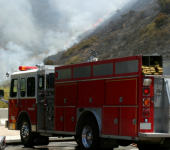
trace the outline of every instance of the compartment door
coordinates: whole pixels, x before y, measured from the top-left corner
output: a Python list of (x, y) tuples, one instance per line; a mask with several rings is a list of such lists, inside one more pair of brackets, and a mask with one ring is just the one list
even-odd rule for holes
[(84, 104), (82, 105), (86, 104), (90, 105), (92, 104), (99, 105), (104, 104), (105, 94), (105, 80), (98, 80), (94, 81), (87, 81), (79, 82), (78, 85), (78, 104)]
[(76, 121), (75, 114), (75, 107), (65, 107), (64, 110), (64, 131), (71, 132), (75, 132), (75, 119)]
[(77, 103), (77, 82), (73, 82), (75, 83), (69, 83), (59, 84), (55, 85), (55, 106), (75, 106)]
[(106, 81), (106, 105), (137, 105), (137, 93), (138, 89), (137, 88), (138, 78), (125, 78), (123, 79), (107, 80)]
[(102, 118), (102, 134), (113, 135), (118, 135), (119, 120), (118, 111), (119, 113), (119, 108), (117, 107), (104, 107), (103, 109), (102, 116), (103, 120)]
[(120, 110), (120, 118), (119, 131), (119, 135), (124, 136), (132, 136), (136, 137), (137, 135), (137, 107), (121, 107)]
[(64, 131), (64, 108), (62, 107), (55, 107), (54, 112), (54, 130), (57, 131)]

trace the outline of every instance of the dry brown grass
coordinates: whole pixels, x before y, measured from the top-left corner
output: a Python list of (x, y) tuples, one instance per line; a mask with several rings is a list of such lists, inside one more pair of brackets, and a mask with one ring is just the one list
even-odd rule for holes
[(65, 65), (77, 64), (82, 62), (83, 60), (83, 58), (79, 55), (75, 55), (77, 56), (72, 57), (69, 61), (64, 64)]

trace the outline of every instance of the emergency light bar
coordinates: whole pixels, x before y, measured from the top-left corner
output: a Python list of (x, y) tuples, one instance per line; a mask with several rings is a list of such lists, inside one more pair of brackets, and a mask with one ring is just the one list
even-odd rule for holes
[(24, 71), (34, 69), (39, 69), (37, 67), (29, 66), (20, 66), (19, 69), (20, 71)]

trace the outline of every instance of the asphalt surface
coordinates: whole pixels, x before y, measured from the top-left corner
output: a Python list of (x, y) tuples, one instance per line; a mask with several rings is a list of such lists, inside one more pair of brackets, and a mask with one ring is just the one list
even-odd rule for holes
[[(50, 145), (46, 146), (36, 146), (32, 148), (26, 148), (22, 145), (6, 145), (8, 146), (4, 149), (7, 150), (80, 150), (77, 145), (76, 142), (72, 141), (70, 142), (52, 142), (48, 144)], [(130, 146), (126, 147), (122, 147), (116, 148), (113, 150), (138, 150), (138, 148)]]

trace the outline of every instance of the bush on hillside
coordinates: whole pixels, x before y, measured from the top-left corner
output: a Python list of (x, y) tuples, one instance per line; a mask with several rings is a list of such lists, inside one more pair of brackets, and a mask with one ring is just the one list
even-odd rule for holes
[(169, 14), (170, 14), (170, 0), (158, 0), (158, 4), (160, 5), (161, 9), (161, 11), (166, 13)]
[(134, 10), (130, 10), (129, 12), (129, 16), (133, 16), (135, 13), (135, 11)]
[(45, 65), (54, 65), (54, 61), (53, 61), (49, 59), (46, 61), (45, 60)]
[(124, 14), (120, 17), (124, 18), (131, 17), (135, 14), (135, 11), (134, 10), (130, 10), (129, 13), (125, 14)]
[(167, 14), (162, 12), (163, 13), (159, 13), (157, 18), (155, 18), (154, 22), (156, 27), (158, 28), (162, 26), (166, 23), (166, 21), (168, 18)]
[(152, 23), (146, 26), (141, 30), (140, 29), (139, 35), (147, 34), (150, 35), (156, 30), (155, 23)]

